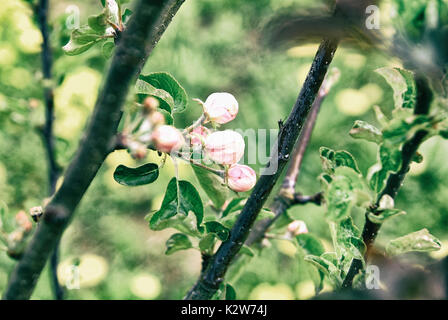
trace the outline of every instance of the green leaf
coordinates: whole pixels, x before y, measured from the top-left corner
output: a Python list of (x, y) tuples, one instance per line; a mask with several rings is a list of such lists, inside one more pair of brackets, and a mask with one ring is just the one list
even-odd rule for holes
[(406, 214), (406, 212), (402, 210), (398, 209), (386, 209), (375, 213), (371, 212), (369, 212), (367, 216), (370, 221), (377, 224), (381, 224), (386, 220), (394, 216), (402, 215)]
[(249, 247), (245, 245), (243, 245), (240, 250), (239, 253), (242, 254), (246, 255), (250, 257), (254, 257), (255, 255), (254, 251)]
[(335, 151), (329, 148), (321, 147), (320, 150), (320, 155), (324, 171), (330, 174), (332, 174), (337, 167), (347, 167), (351, 168), (358, 173), (360, 173), (359, 169), (353, 156), (348, 152), (343, 150), (341, 151)]
[[(226, 227), (230, 229), (231, 229), (241, 213), (241, 211), (240, 210), (245, 206), (241, 205), (234, 208), (225, 218), (221, 219), (221, 223)], [(270, 209), (266, 208), (262, 208), (257, 216), (256, 221), (255, 219), (256, 222), (262, 220), (268, 219), (272, 219), (275, 215)]]
[(315, 266), (320, 271), (327, 275), (328, 277), (336, 286), (340, 286), (342, 283), (342, 279), (340, 276), (340, 272), (336, 265), (324, 255), (320, 256), (311, 255), (307, 255), (304, 259), (308, 262)]
[(178, 234), (174, 234), (167, 240), (166, 245), (166, 250), (164, 254), (169, 255), (175, 252), (192, 248), (193, 246), (187, 235), (180, 233), (176, 233)]
[(330, 221), (340, 221), (349, 216), (352, 208), (356, 205), (362, 205), (370, 201), (370, 196), (367, 191), (361, 176), (350, 167), (340, 167), (335, 169), (335, 173), (333, 179), (324, 192), (325, 201), (327, 205), (327, 216)]
[(227, 282), (225, 289), (225, 300), (236, 300), (236, 292), (234, 288), (229, 284)]
[[(170, 227), (176, 228), (185, 233), (195, 236), (199, 236), (202, 231), (201, 223), (202, 223), (204, 213), (201, 199), (198, 192), (190, 182), (182, 180), (177, 181), (174, 177), (169, 183), (160, 209), (151, 216), (150, 223), (150, 228), (153, 230), (161, 230)], [(189, 211), (194, 214), (196, 222), (189, 218)]]
[(66, 54), (71, 56), (78, 55), (86, 51), (91, 48), (95, 44), (106, 40), (99, 34), (92, 29), (88, 27), (81, 27), (83, 28), (75, 29), (72, 33), (69, 42), (62, 48)]
[(375, 114), (376, 118), (379, 124), (383, 127), (387, 125), (389, 120), (388, 119), (382, 111), (380, 107), (376, 105), (373, 107)]
[(213, 203), (213, 204), (218, 210), (221, 209), (228, 197), (229, 192), (227, 187), (223, 183), (223, 179), (215, 174), (197, 166), (192, 165), (193, 170), (202, 188)]
[(208, 252), (212, 250), (215, 244), (215, 235), (212, 233), (210, 233), (206, 235), (199, 241), (199, 248), (201, 252)]
[(102, 47), (102, 53), (105, 58), (108, 59), (112, 56), (113, 52), (113, 51), (115, 47), (114, 43), (109, 41), (110, 42), (105, 42)]
[(123, 24), (128, 24), (126, 23), (130, 20), (129, 19), (133, 12), (129, 9), (127, 7), (122, 15), (122, 20)]
[(323, 254), (325, 250), (320, 240), (316, 237), (308, 233), (306, 234), (301, 234), (297, 236), (296, 235), (296, 240), (300, 247), (301, 247), (308, 253), (306, 254), (312, 255), (319, 256)]
[(392, 88), (394, 92), (394, 96), (395, 108), (414, 108), (416, 100), (416, 90), (413, 73), (409, 71), (397, 68), (384, 67), (376, 70), (388, 83)]
[(240, 210), (240, 206), (238, 205), (246, 198), (233, 198), (226, 207), (222, 214), (222, 218), (225, 218), (228, 214), (237, 210)]
[(159, 174), (159, 168), (157, 164), (149, 163), (136, 168), (130, 168), (123, 165), (119, 165), (116, 169), (113, 176), (115, 180), (120, 184), (127, 186), (139, 186), (149, 184), (153, 182), (158, 178)]
[(395, 146), (391, 145), (387, 143), (383, 143), (380, 147), (379, 152), (380, 161), (381, 161), (382, 170), (384, 170), (387, 172), (391, 172), (395, 173), (400, 170), (402, 162), (402, 154), (400, 150)]
[(142, 94), (147, 94), (152, 95), (160, 99), (170, 107), (170, 112), (177, 113), (183, 112), (187, 108), (188, 98), (184, 89), (177, 81), (174, 77), (167, 73), (163, 72), (157, 72), (146, 75), (140, 75), (136, 85), (137, 93)]
[(356, 120), (352, 128), (349, 133), (351, 137), (355, 138), (356, 139), (361, 139), (365, 140), (379, 144), (382, 142), (382, 134), (380, 130), (372, 125), (364, 121), (358, 120)]
[(368, 177), (369, 185), (371, 189), (377, 193), (379, 193), (384, 189), (386, 182), (387, 175), (387, 171), (386, 170), (382, 170), (381, 165), (382, 164), (375, 164), (369, 169), (367, 177)]
[(95, 15), (88, 17), (88, 26), (96, 32), (100, 34), (104, 34), (107, 27), (108, 27), (107, 18), (106, 14), (104, 12), (98, 15)]
[(385, 250), (391, 255), (397, 255), (409, 252), (423, 252), (436, 251), (441, 248), (441, 243), (439, 240), (429, 233), (429, 232), (426, 228), (421, 230), (390, 241)]
[(228, 239), (230, 231), (229, 229), (225, 227), (220, 223), (216, 221), (210, 221), (203, 223), (205, 224), (206, 232), (215, 234), (221, 241), (225, 241)]
[(331, 227), (333, 242), (337, 255), (341, 259), (342, 257), (346, 261), (350, 262), (352, 258), (355, 258), (363, 261), (364, 257), (365, 245), (361, 237), (361, 234), (358, 228), (354, 225), (351, 217), (349, 217), (344, 220), (338, 223), (332, 223)]

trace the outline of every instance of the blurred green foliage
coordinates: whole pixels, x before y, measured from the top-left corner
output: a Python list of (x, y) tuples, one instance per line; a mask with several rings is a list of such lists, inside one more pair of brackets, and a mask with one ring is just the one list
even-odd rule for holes
[[(183, 85), (191, 98), (205, 99), (210, 93), (220, 91), (232, 92), (239, 101), (240, 114), (227, 128), (277, 129), (279, 120), (286, 118), (297, 96), (317, 47), (315, 43), (297, 43), (295, 47), (268, 47), (262, 41), (264, 24), (279, 10), (295, 10), (307, 8), (321, 8), (326, 1), (261, 0), (253, 1), (231, 0), (187, 0), (157, 46), (142, 73), (168, 71)], [(150, 185), (130, 188), (117, 184), (113, 179), (113, 172), (119, 164), (135, 166), (145, 163), (135, 161), (124, 151), (117, 151), (109, 156), (78, 209), (76, 217), (64, 236), (61, 247), (61, 279), (67, 279), (72, 264), (78, 264), (81, 277), (80, 289), (67, 290), (67, 299), (180, 299), (197, 278), (201, 263), (199, 254), (192, 249), (165, 256), (165, 243), (175, 230), (151, 231), (143, 217), (151, 211), (159, 209), (167, 184), (174, 173), (173, 164), (169, 161), (156, 182)], [(18, 212), (43, 203), (48, 194), (45, 153), (39, 132), (44, 120), (44, 108), (42, 97), (42, 74), (40, 70), (40, 36), (30, 8), (24, 0), (2, 0), (0, 11), (0, 201), (8, 207), (8, 214), (11, 218)], [(333, 65), (341, 71), (341, 77), (323, 104), (311, 142), (306, 154), (297, 188), (305, 194), (319, 192), (320, 186), (317, 178), (321, 171), (319, 148), (325, 146), (337, 150), (347, 150), (354, 155), (363, 174), (376, 160), (376, 146), (351, 138), (348, 133), (357, 118), (375, 124), (373, 105), (380, 105), (386, 114), (393, 108), (392, 90), (373, 70), (386, 66), (401, 66), (400, 61), (375, 50), (360, 51), (343, 45), (337, 52)], [(97, 47), (77, 57), (64, 56), (61, 47), (68, 42), (70, 32), (66, 25), (66, 8), (74, 3), (65, 1), (51, 1), (52, 45), (54, 49), (54, 75), (56, 114), (57, 158), (65, 169), (77, 147), (92, 109), (108, 63)], [(378, 247), (384, 247), (389, 240), (426, 227), (442, 241), (442, 250), (447, 247), (448, 203), (447, 159), (448, 145), (440, 138), (432, 138), (422, 146), (423, 163), (414, 164), (396, 201), (396, 206), (408, 212), (397, 225), (393, 219), (384, 225), (377, 242)], [(290, 242), (273, 239), (270, 246), (261, 251), (231, 282), (236, 289), (238, 298), (264, 298), (301, 299), (313, 295), (312, 271)], [(289, 215), (306, 222), (311, 233), (326, 239), (325, 245), (330, 248), (330, 235), (324, 217), (324, 208), (308, 205), (291, 208)], [(201, 114), (200, 106), (189, 100), (188, 110), (176, 118), (176, 127), (186, 127)], [(4, 289), (14, 262), (3, 251), (0, 255), (0, 293)], [(81, 24), (86, 23), (88, 16), (101, 10), (100, 2), (82, 0), (76, 2), (81, 14)], [(47, 270), (39, 280), (33, 299), (51, 299)], [(188, 166), (181, 164), (180, 177), (198, 186), (196, 178)], [(355, 223), (362, 227), (364, 212), (353, 213)], [(156, 162), (160, 160), (154, 152), (147, 157)]]

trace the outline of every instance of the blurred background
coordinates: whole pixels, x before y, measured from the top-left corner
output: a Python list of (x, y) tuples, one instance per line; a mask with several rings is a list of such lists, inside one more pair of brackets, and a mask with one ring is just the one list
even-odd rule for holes
[[(270, 45), (263, 41), (263, 27), (275, 13), (302, 10), (325, 11), (327, 0), (225, 0), (187, 0), (162, 38), (142, 72), (168, 71), (185, 87), (189, 97), (205, 100), (211, 92), (224, 91), (233, 93), (241, 106), (237, 119), (224, 127), (231, 129), (277, 129), (278, 121), (287, 117), (305, 78), (318, 45), (307, 41), (284, 46)], [(115, 182), (112, 175), (118, 164), (136, 166), (152, 159), (159, 162), (158, 157), (152, 153), (142, 162), (133, 161), (126, 151), (116, 151), (109, 156), (78, 208), (75, 218), (64, 235), (61, 245), (61, 262), (59, 274), (63, 282), (69, 275), (70, 265), (77, 264), (81, 280), (80, 289), (67, 290), (66, 299), (181, 299), (199, 275), (201, 261), (199, 253), (192, 249), (165, 256), (165, 242), (175, 230), (151, 231), (144, 217), (152, 210), (159, 208), (168, 182), (175, 173), (170, 160), (161, 172), (161, 176), (154, 184), (138, 187), (124, 187)], [(11, 218), (19, 211), (42, 205), (48, 193), (46, 153), (38, 130), (45, 123), (40, 58), (41, 36), (30, 8), (24, 0), (2, 0), (0, 7), (0, 205)], [(320, 191), (318, 179), (321, 169), (318, 150), (320, 146), (347, 150), (355, 156), (364, 175), (376, 161), (376, 145), (351, 139), (348, 133), (354, 121), (360, 119), (376, 124), (372, 106), (379, 105), (387, 114), (393, 107), (392, 90), (374, 70), (386, 66), (401, 66), (400, 61), (377, 51), (343, 45), (337, 52), (332, 66), (340, 69), (341, 77), (323, 104), (303, 165), (297, 189), (306, 195)], [(88, 16), (101, 11), (100, 1), (60, 1), (50, 1), (51, 42), (54, 49), (54, 64), (57, 153), (58, 162), (65, 168), (75, 152), (95, 102), (108, 63), (98, 47), (76, 57), (65, 56), (60, 48), (68, 42), (70, 31), (66, 27), (67, 9), (72, 4), (79, 8), (81, 25), (86, 23)], [(387, 222), (382, 229), (376, 245), (380, 250), (389, 240), (426, 227), (434, 235), (442, 240), (442, 250), (425, 256), (424, 261), (439, 259), (448, 253), (448, 186), (447, 143), (439, 138), (431, 138), (420, 148), (425, 161), (413, 166), (397, 199), (396, 207), (406, 211), (408, 215)], [(239, 299), (308, 299), (315, 293), (306, 263), (297, 256), (295, 247), (287, 241), (273, 240), (270, 247), (263, 249), (232, 282)], [(331, 250), (329, 230), (324, 218), (324, 208), (311, 205), (292, 207), (289, 216), (306, 221), (309, 231), (327, 240), (324, 244)], [(0, 294), (5, 289), (8, 275), (16, 262), (0, 250)], [(48, 272), (44, 270), (32, 299), (52, 299)], [(191, 100), (188, 111), (176, 118), (176, 127), (185, 127), (198, 117), (201, 111), (198, 105)], [(197, 186), (197, 180), (187, 165), (181, 165), (180, 176)], [(355, 211), (352, 216), (360, 228), (364, 221), (364, 213)], [(390, 18), (386, 1), (381, 11), (384, 24)], [(385, 26), (381, 31), (387, 34), (390, 30)], [(205, 194), (201, 194), (204, 203), (208, 201)]]

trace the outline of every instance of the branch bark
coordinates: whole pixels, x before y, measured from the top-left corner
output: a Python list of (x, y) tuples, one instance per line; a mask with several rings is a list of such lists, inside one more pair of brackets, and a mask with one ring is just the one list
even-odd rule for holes
[(304, 204), (312, 202), (320, 205), (322, 198), (322, 194), (318, 193), (312, 196), (303, 196), (295, 191), (296, 186), (304, 156), (307, 148), (322, 104), (324, 100), (335, 80), (326, 78), (323, 83), (315, 100), (312, 106), (303, 129), (296, 143), (291, 160), (281, 187), (277, 196), (269, 208), (276, 214), (272, 219), (266, 219), (257, 223), (251, 232), (245, 244), (249, 246), (259, 243), (264, 237), (269, 228), (291, 207), (298, 204)]
[(42, 220), (26, 250), (10, 276), (9, 282), (4, 295), (4, 299), (29, 299), (41, 272), (50, 254), (54, 250), (64, 231), (72, 218), (75, 210), (115, 142), (116, 131), (121, 118), (121, 108), (125, 101), (131, 85), (141, 71), (149, 55), (184, 0), (156, 0), (152, 1), (138, 0), (129, 24), (118, 44), (102, 89), (97, 99), (91, 122), (76, 154), (65, 175), (64, 181), (45, 210)]
[[(371, 212), (375, 214), (380, 214), (374, 209), (379, 206), (379, 202), (384, 195), (388, 195), (394, 199), (403, 183), (406, 175), (409, 170), (412, 160), (420, 145), (426, 137), (428, 132), (424, 130), (418, 130), (412, 138), (403, 145), (402, 152), (402, 166), (398, 172), (390, 175), (384, 189), (378, 196), (375, 204), (366, 213), (366, 218), (362, 234), (363, 240), (366, 246), (365, 259), (367, 260), (371, 248), (382, 225), (374, 223), (368, 219), (368, 213)], [(433, 95), (428, 85), (427, 79), (421, 76), (416, 76), (417, 98), (414, 114), (428, 114)], [(342, 286), (344, 288), (352, 287), (354, 277), (358, 274), (363, 267), (362, 261), (358, 259), (354, 259), (344, 280)]]
[[(41, 55), (43, 76), (44, 88), (45, 118), (45, 124), (42, 133), (43, 141), (47, 156), (48, 166), (48, 172), (49, 196), (53, 195), (55, 191), (57, 181), (60, 175), (61, 170), (56, 161), (55, 146), (53, 131), (54, 115), (54, 96), (52, 78), (52, 74), (53, 56), (49, 38), (48, 22), (49, 8), (49, 0), (39, 0), (36, 10), (39, 26), (43, 41)], [(63, 299), (64, 292), (58, 281), (57, 273), (57, 269), (59, 257), (59, 243), (52, 254), (50, 261), (50, 281), (55, 299), (59, 300)]]
[(295, 104), (288, 118), (280, 130), (277, 143), (271, 153), (272, 155), (268, 164), (264, 170), (254, 189), (241, 212), (230, 233), (230, 238), (222, 244), (210, 260), (206, 268), (201, 274), (197, 282), (187, 294), (185, 299), (210, 299), (219, 287), (230, 264), (238, 253), (246, 239), (253, 224), (290, 157), (291, 152), (314, 102), (337, 47), (338, 40), (326, 39), (321, 44), (312, 64), (311, 68)]

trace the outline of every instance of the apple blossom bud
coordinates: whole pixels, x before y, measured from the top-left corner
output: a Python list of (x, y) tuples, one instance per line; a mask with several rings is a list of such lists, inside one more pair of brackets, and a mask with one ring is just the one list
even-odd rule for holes
[(222, 92), (209, 95), (204, 104), (204, 110), (209, 120), (216, 123), (223, 124), (229, 122), (235, 118), (238, 112), (238, 103), (234, 96), (229, 93)]
[(32, 224), (27, 215), (25, 212), (25, 211), (22, 210), (18, 212), (15, 217), (17, 223), (25, 232), (29, 232), (32, 228)]
[(143, 103), (144, 108), (145, 112), (150, 113), (157, 110), (156, 109), (160, 106), (160, 104), (157, 98), (151, 96), (147, 96), (149, 97), (146, 97)]
[(308, 230), (305, 222), (301, 220), (295, 220), (289, 224), (287, 229), (290, 234), (294, 236), (296, 236), (302, 234), (308, 233)]
[(153, 126), (161, 125), (165, 124), (165, 119), (164, 115), (160, 112), (159, 111), (155, 111), (149, 116), (150, 122), (151, 122)]
[(210, 130), (204, 126), (199, 126), (195, 128), (194, 128), (191, 133), (191, 140), (190, 142), (192, 146), (202, 146), (203, 142), (207, 137), (210, 133)]
[(218, 131), (211, 134), (206, 138), (205, 148), (207, 153), (211, 159), (217, 163), (222, 164), (234, 164), (238, 162), (242, 157), (244, 153), (245, 145), (243, 137), (238, 133), (229, 129), (224, 131)]
[(166, 125), (161, 125), (154, 130), (152, 134), (152, 139), (157, 150), (159, 151), (168, 153), (172, 151), (180, 148), (184, 142), (184, 138), (179, 130), (172, 126)]
[(238, 164), (234, 164), (229, 168), (228, 173), (228, 186), (233, 190), (237, 192), (243, 192), (248, 191), (253, 188), (256, 182), (256, 174), (254, 170), (248, 166)]
[(32, 98), (28, 101), (28, 104), (31, 109), (35, 109), (39, 107), (40, 103), (38, 99)]
[(147, 147), (143, 144), (139, 142), (135, 141), (131, 141), (128, 145), (129, 150), (132, 158), (139, 160), (140, 160), (146, 157), (147, 153)]

